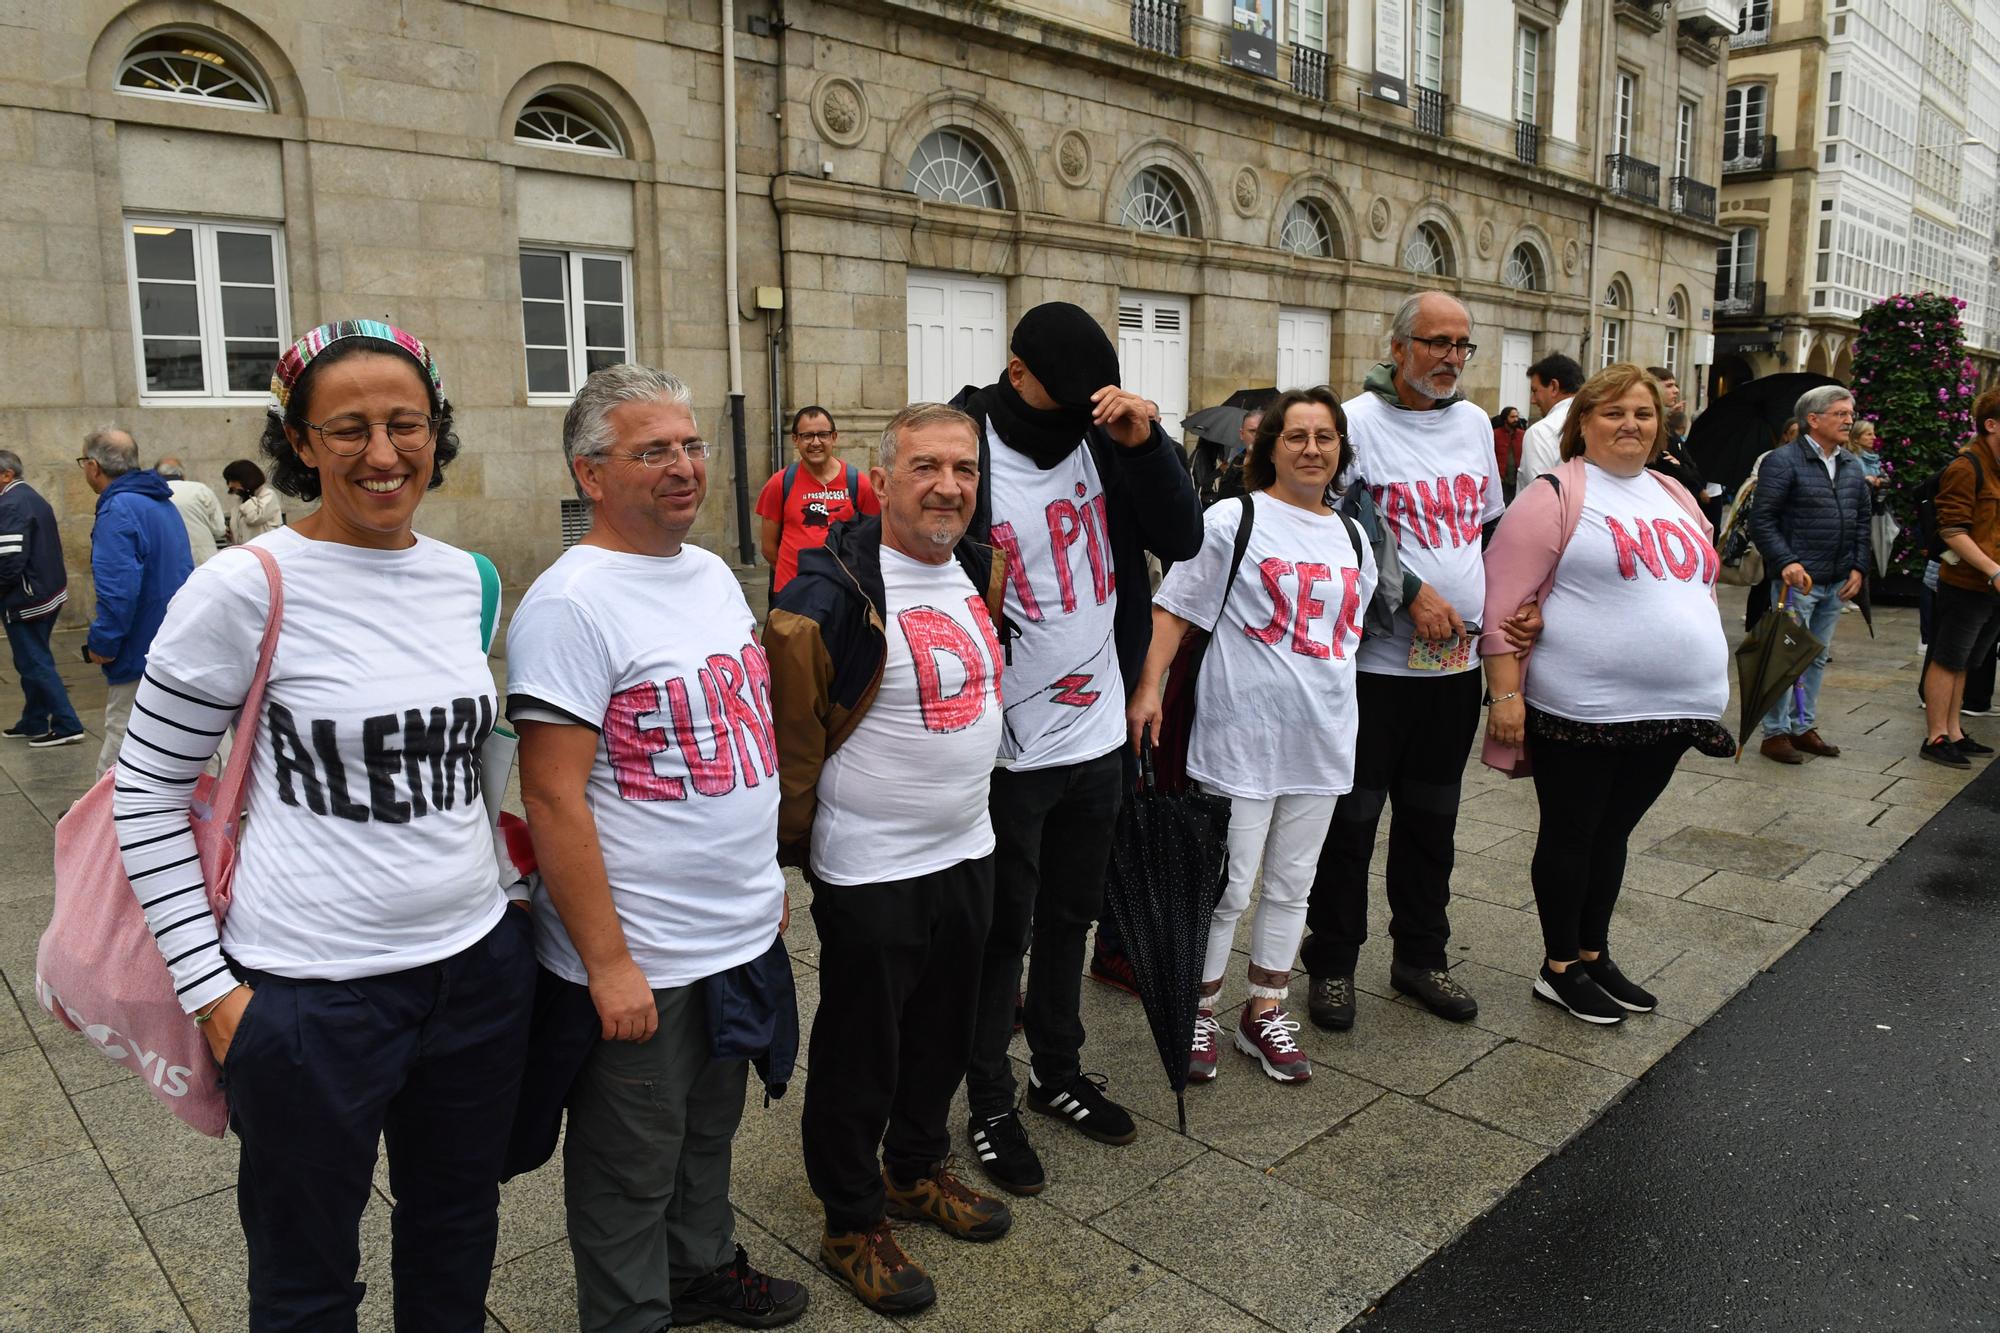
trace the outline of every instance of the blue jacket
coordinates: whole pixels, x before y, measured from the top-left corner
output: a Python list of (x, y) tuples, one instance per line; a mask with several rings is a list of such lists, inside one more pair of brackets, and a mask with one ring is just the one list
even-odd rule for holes
[(171, 489), (153, 470), (129, 472), (114, 479), (98, 497), (91, 546), (91, 564), (98, 603), (86, 644), (93, 653), (113, 659), (104, 669), (108, 683), (119, 684), (137, 680), (143, 672), (148, 651), (172, 598), (192, 572), (193, 564), (185, 526), (171, 502)]
[(1870, 568), (1872, 492), (1861, 463), (1846, 449), (1835, 452), (1836, 472), (1830, 479), (1818, 445), (1803, 436), (1794, 443), (1771, 451), (1761, 463), (1749, 523), (1750, 534), (1774, 579), (1789, 563), (1799, 562), (1817, 585), (1839, 585), (1853, 571)]
[(0, 494), (0, 610), (6, 620), (31, 619), (54, 614), (66, 600), (66, 571), (56, 518), (48, 502), (24, 482), (18, 480)]

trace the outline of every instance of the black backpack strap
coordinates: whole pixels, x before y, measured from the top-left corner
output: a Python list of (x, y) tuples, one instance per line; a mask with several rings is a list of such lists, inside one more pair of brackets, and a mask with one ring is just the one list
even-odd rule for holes
[(1252, 497), (1248, 492), (1237, 496), (1241, 507), (1241, 513), (1234, 539), (1231, 559), (1222, 597), (1215, 621), (1210, 627), (1211, 634), (1220, 626), (1223, 609), (1233, 588), (1248, 547), (1254, 526), (1254, 509)]
[(845, 477), (847, 494), (851, 505), (856, 515), (860, 514), (859, 478), (858, 469), (850, 463), (845, 466)]
[(1561, 479), (1552, 472), (1545, 472), (1539, 475), (1539, 479), (1549, 482), (1560, 498), (1562, 490)]
[(781, 490), (781, 514), (784, 506), (788, 504), (789, 496), (794, 485), (800, 465), (795, 461), (784, 469)]

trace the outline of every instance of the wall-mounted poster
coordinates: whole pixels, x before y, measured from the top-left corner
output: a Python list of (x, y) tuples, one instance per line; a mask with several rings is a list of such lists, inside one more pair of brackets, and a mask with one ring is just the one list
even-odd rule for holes
[(1375, 97), (1402, 105), (1407, 103), (1406, 68), (1407, 35), (1406, 0), (1375, 0), (1375, 47), (1374, 74), (1371, 91)]
[(1228, 59), (1232, 66), (1269, 77), (1276, 77), (1276, 7), (1279, 0), (1234, 0)]

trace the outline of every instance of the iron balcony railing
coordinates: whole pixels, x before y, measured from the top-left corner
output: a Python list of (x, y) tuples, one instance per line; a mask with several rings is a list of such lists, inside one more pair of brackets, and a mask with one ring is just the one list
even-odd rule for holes
[(1291, 72), (1291, 85), (1294, 91), (1304, 97), (1324, 101), (1327, 95), (1327, 58), (1325, 52), (1295, 43), (1292, 47)]
[(1540, 155), (1541, 133), (1539, 125), (1526, 121), (1517, 121), (1515, 137), (1515, 154), (1518, 161), (1528, 165), (1538, 165)]
[(1778, 150), (1777, 140), (1773, 135), (1761, 133), (1724, 134), (1721, 170), (1726, 175), (1771, 171), (1775, 169)]
[(1611, 154), (1605, 160), (1605, 184), (1613, 193), (1643, 203), (1657, 205), (1659, 201), (1659, 167), (1626, 154)]
[(1761, 316), (1765, 311), (1766, 284), (1762, 282), (1731, 282), (1727, 274), (1719, 274), (1714, 291), (1715, 311), (1716, 316)]
[(1770, 39), (1771, 15), (1766, 12), (1759, 15), (1745, 15), (1741, 29), (1730, 37), (1729, 46), (1733, 49), (1766, 45)]
[(1419, 133), (1442, 137), (1445, 131), (1447, 100), (1442, 92), (1417, 86), (1411, 90), (1415, 126)]
[(1674, 176), (1668, 182), (1668, 208), (1673, 212), (1700, 222), (1713, 223), (1716, 217), (1716, 187), (1687, 176)]
[(1132, 40), (1142, 48), (1178, 58), (1182, 53), (1181, 39), (1184, 5), (1178, 0), (1131, 0), (1130, 23)]

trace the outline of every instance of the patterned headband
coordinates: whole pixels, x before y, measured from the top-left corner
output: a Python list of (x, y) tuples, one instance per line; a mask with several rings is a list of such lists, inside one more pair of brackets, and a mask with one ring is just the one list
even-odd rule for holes
[(365, 337), (393, 343), (412, 358), (427, 377), (435, 396), (443, 401), (441, 373), (435, 361), (422, 342), (412, 335), (383, 321), (363, 319), (334, 321), (311, 329), (279, 357), (270, 385), (270, 392), (275, 402), (272, 413), (282, 416), (288, 404), (290, 394), (309, 362), (333, 343), (346, 338)]

